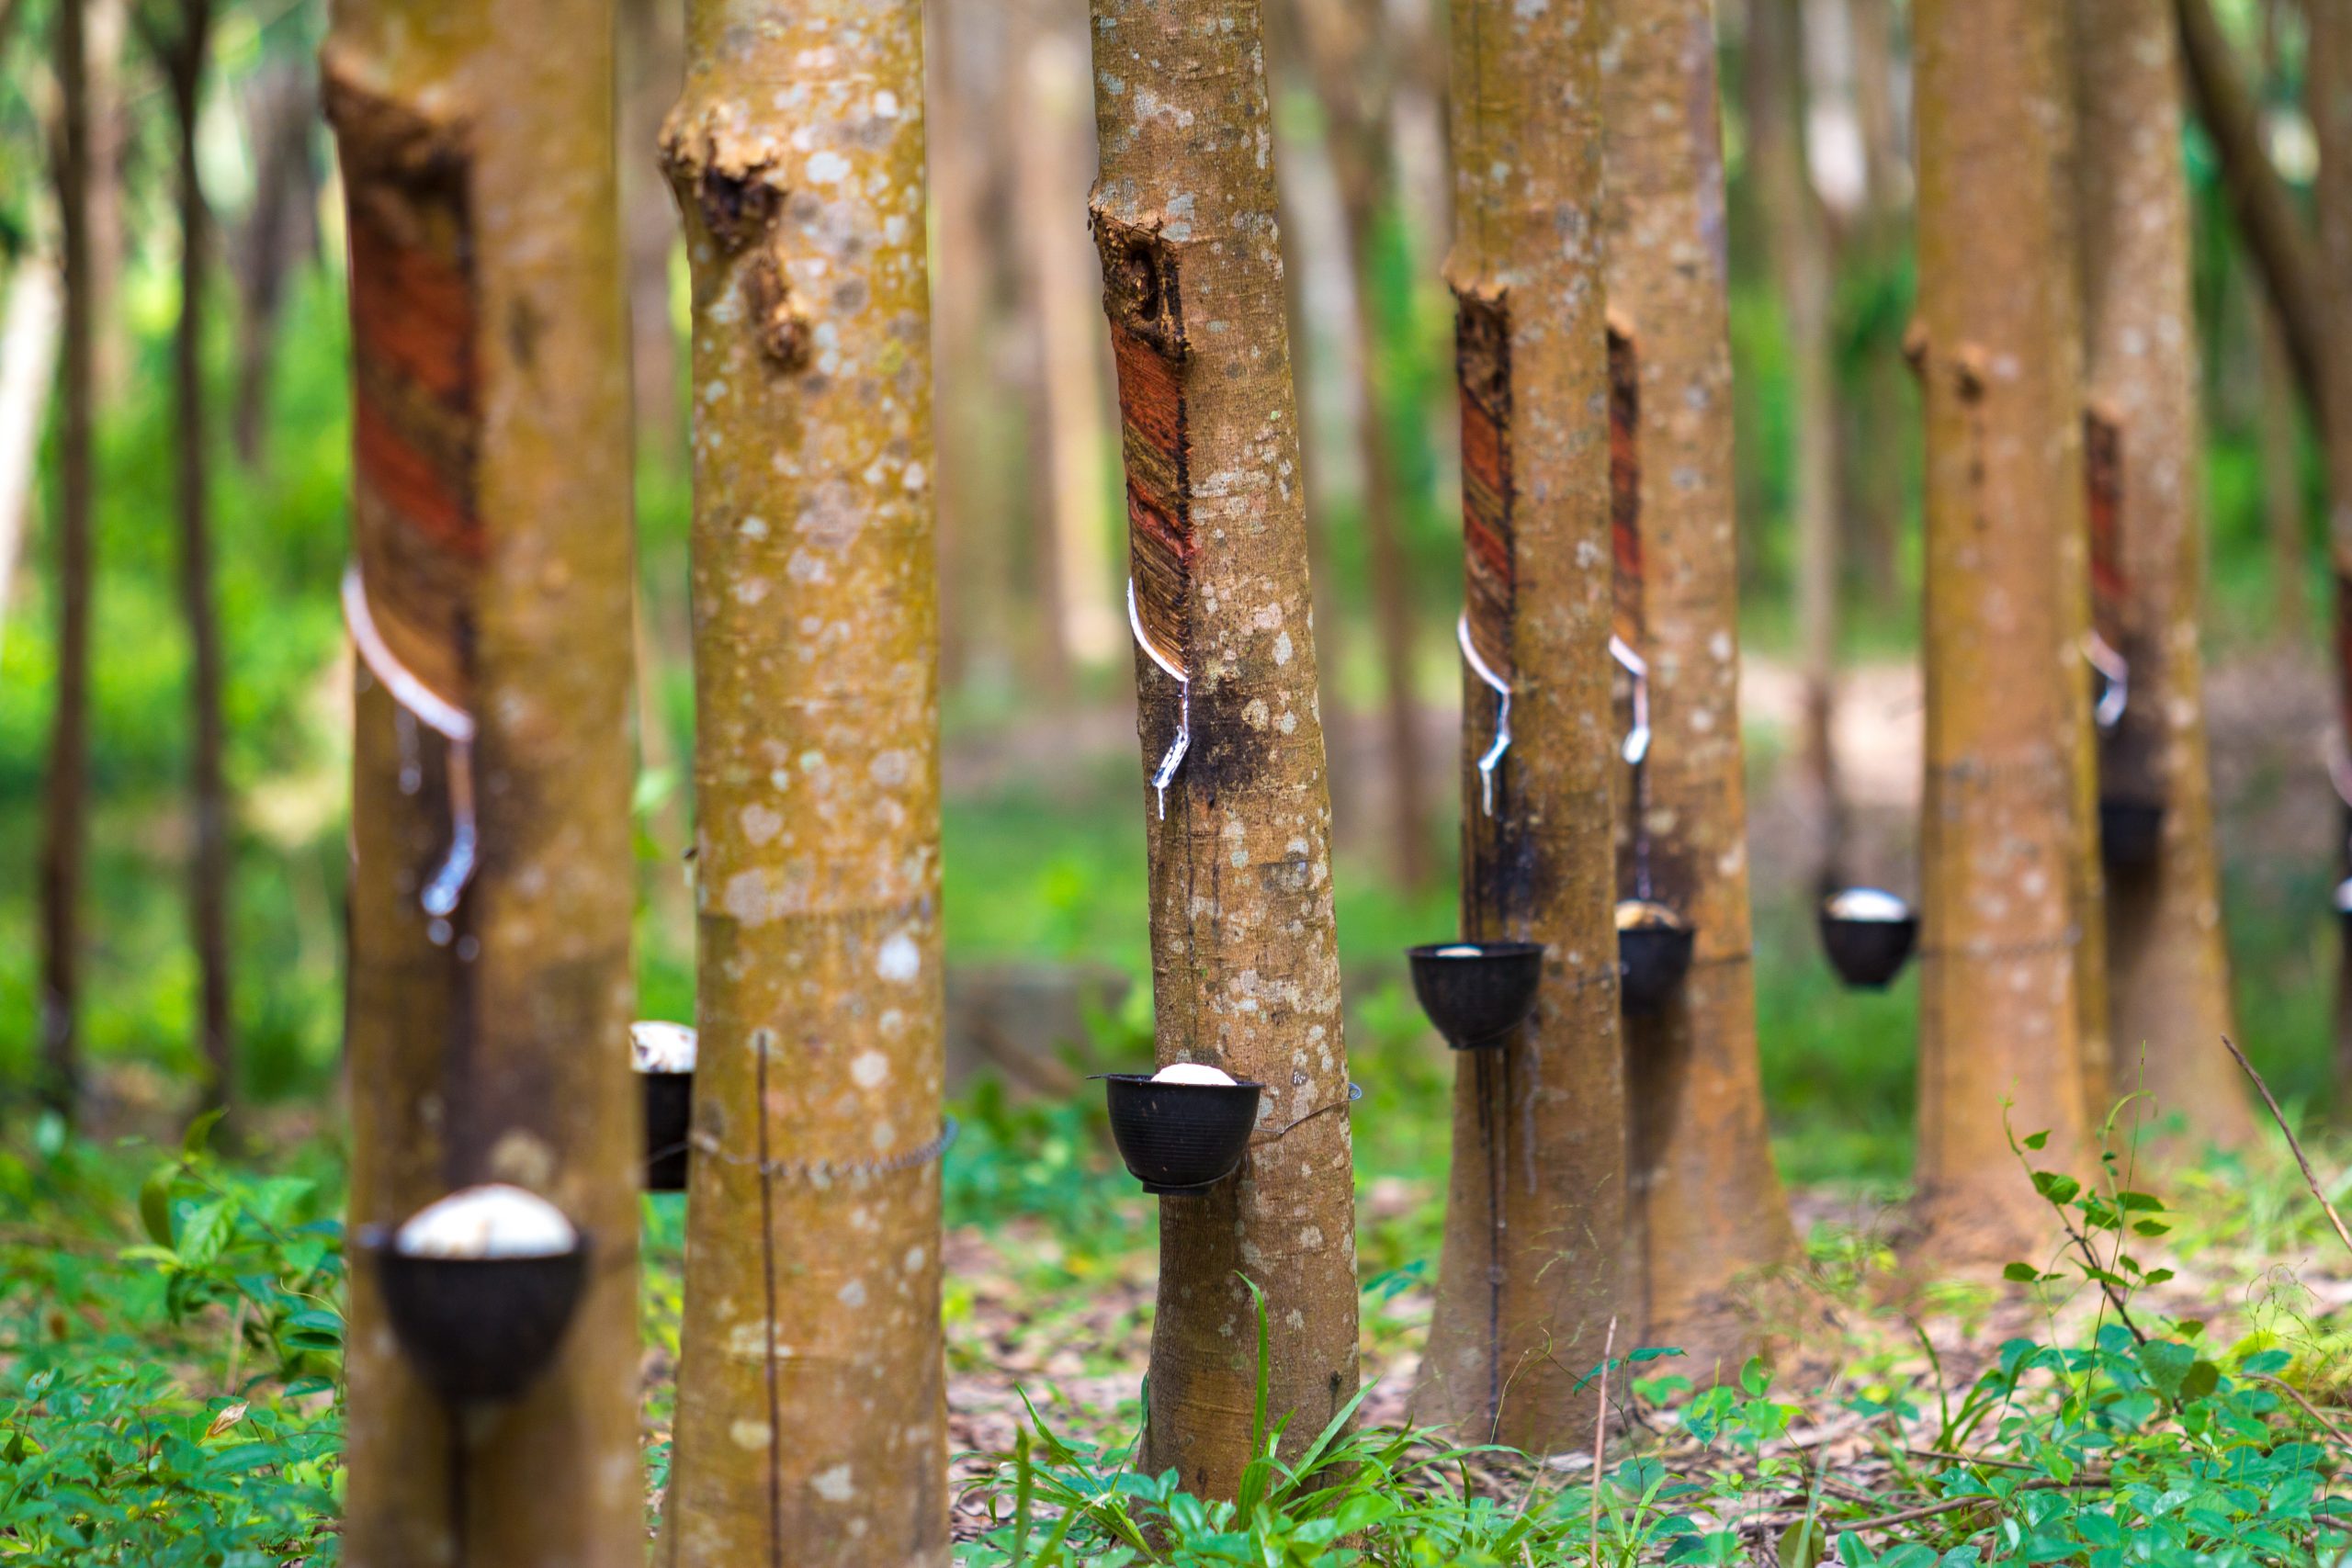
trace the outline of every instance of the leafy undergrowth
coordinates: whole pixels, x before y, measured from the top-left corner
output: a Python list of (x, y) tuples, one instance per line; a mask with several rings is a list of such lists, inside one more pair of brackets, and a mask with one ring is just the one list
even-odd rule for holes
[[(2052, 1255), (2007, 1268), (2003, 1287), (1905, 1280), (1871, 1235), (1820, 1226), (1805, 1279), (1781, 1295), (1808, 1324), (1776, 1371), (1753, 1360), (1732, 1381), (1696, 1390), (1671, 1347), (1643, 1349), (1592, 1369), (1613, 1420), (1598, 1476), (1591, 1452), (1539, 1458), (1492, 1446), (1460, 1446), (1399, 1420), (1337, 1423), (1301, 1447), (1260, 1411), (1255, 1458), (1237, 1503), (1202, 1503), (1162, 1476), (1134, 1473), (1136, 1403), (1108, 1419), (1081, 1401), (1025, 1393), (1011, 1447), (966, 1458), (963, 1562), (980, 1566), (1483, 1564), (1780, 1563), (1784, 1568), (1974, 1568), (1979, 1563), (2336, 1564), (2352, 1546), (2352, 1499), (2333, 1496), (2352, 1438), (2327, 1403), (2342, 1380), (2334, 1283), (2307, 1273), (2315, 1220), (2285, 1219), (2286, 1175), (2233, 1161), (2191, 1179), (2201, 1200), (2226, 1185), (2240, 1196), (2182, 1220), (2109, 1160), (2094, 1186), (2032, 1166), (2040, 1135), (2018, 1145), (2020, 1170), (2051, 1206)], [(2249, 1221), (2268, 1213), (2275, 1252), (2246, 1250)], [(1366, 1300), (1373, 1335), (1394, 1329), (1390, 1301)], [(1375, 1371), (1409, 1382), (1410, 1360), (1367, 1355)], [(2228, 1342), (2212, 1314), (2236, 1299)], [(2336, 1276), (2352, 1273), (2352, 1258), (2324, 1258)]]
[(256, 1176), (209, 1152), (205, 1120), (175, 1152), (135, 1143), (108, 1148), (72, 1142), (45, 1125), (33, 1160), (0, 1158), (0, 1562), (250, 1568), (283, 1562), (333, 1563), (342, 1487), (340, 1189), (331, 1170)]
[[(2282, 1157), (2217, 1158), (2180, 1175), (2176, 1212), (2111, 1168), (2095, 1187), (2019, 1167), (2051, 1203), (2050, 1252), (1996, 1281), (1923, 1281), (1905, 1275), (1873, 1210), (1804, 1194), (1812, 1249), (1801, 1279), (1768, 1299), (1782, 1349), (1718, 1384), (1666, 1347), (1633, 1351), (1607, 1367), (1608, 1443), (1597, 1478), (1590, 1452), (1534, 1458), (1413, 1428), (1405, 1407), (1427, 1321), (1437, 1192), (1425, 1171), (1371, 1154), (1361, 1210), (1367, 1383), (1353, 1426), (1303, 1445), (1266, 1421), (1242, 1502), (1207, 1505), (1129, 1467), (1152, 1314), (1151, 1210), (1119, 1177), (1087, 1111), (981, 1100), (965, 1106), (967, 1134), (950, 1166), (947, 1316), (959, 1561), (979, 1568), (1137, 1563), (1298, 1565), (1777, 1563), (1785, 1568), (1970, 1568), (1993, 1562), (2329, 1564), (2352, 1547), (2352, 1503), (2336, 1499), (2352, 1439), (2344, 1368), (2352, 1263)], [(22, 1156), (0, 1156), (0, 1564), (322, 1564), (335, 1562), (341, 1484), (341, 1168), (332, 1148), (307, 1143), (264, 1171), (209, 1151), (200, 1127), (178, 1149), (44, 1136)], [(679, 1202), (646, 1206), (649, 1499), (661, 1498), (678, 1316)]]

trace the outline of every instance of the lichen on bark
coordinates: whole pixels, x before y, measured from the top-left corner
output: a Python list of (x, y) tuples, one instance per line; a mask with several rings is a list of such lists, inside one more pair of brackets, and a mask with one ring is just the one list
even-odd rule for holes
[(907, 0), (694, 0), (687, 8), (687, 82), (662, 135), (662, 153), (684, 217), (693, 280), (694, 521), (691, 548), (696, 689), (697, 1067), (674, 1470), (662, 1542), (665, 1565), (944, 1563), (947, 1554), (939, 1165), (942, 1085), (937, 674), (921, 6)]
[(1462, 400), (1466, 582), (1473, 647), (1512, 685), (1512, 744), (1498, 770), (1488, 815), (1475, 762), (1492, 739), (1497, 697), (1474, 672), (1464, 670), (1463, 930), (1467, 938), (1541, 941), (1548, 947), (1535, 1014), (1501, 1049), (1466, 1053), (1457, 1065), (1452, 1172), (1435, 1314), (1413, 1402), (1414, 1417), (1542, 1452), (1590, 1436), (1595, 1391), (1577, 1385), (1600, 1359), (1610, 1324), (1629, 1303), (1623, 1265), (1627, 1208), (1626, 1108), (1619, 1019), (1611, 831), (1617, 764), (1607, 650), (1612, 608), (1597, 4), (1568, 0), (1538, 6), (1469, 0), (1454, 7), (1453, 51), (1455, 232), (1448, 271), (1457, 303), (1457, 367)]
[(1160, 804), (1146, 790), (1157, 1056), (1210, 1063), (1265, 1085), (1260, 1138), (1237, 1176), (1204, 1196), (1162, 1200), (1160, 1268), (1141, 1469), (1174, 1469), (1196, 1495), (1231, 1497), (1250, 1452), (1257, 1337), (1246, 1279), (1264, 1292), (1271, 1416), (1288, 1419), (1283, 1446), (1295, 1454), (1356, 1395), (1359, 1378), (1351, 1156), (1330, 865), (1329, 792), (1320, 718), (1259, 7), (1252, 0), (1094, 0), (1092, 38), (1100, 171), (1091, 208), (1119, 369), (1132, 570), (1144, 631), (1189, 680), (1182, 685), (1137, 649), (1138, 730), (1147, 770), (1157, 768), (1187, 716), (1192, 742)]

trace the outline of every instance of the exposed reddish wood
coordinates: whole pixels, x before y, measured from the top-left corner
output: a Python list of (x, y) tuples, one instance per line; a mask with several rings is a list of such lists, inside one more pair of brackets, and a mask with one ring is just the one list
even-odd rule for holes
[(1510, 306), (1503, 291), (1457, 290), (1456, 375), (1459, 392), (1463, 512), (1466, 568), (1466, 612), (1473, 644), (1487, 665), (1507, 682), (1512, 678), (1510, 624), (1514, 607), (1515, 576), (1512, 559), (1512, 479)]
[(1139, 619), (1156, 647), (1182, 665), (1186, 657), (1186, 610), (1194, 549), (1188, 499), (1190, 441), (1183, 373), (1187, 355), (1181, 283), (1174, 253), (1156, 233), (1097, 216), (1094, 231), (1102, 263), (1116, 375), (1133, 574)]

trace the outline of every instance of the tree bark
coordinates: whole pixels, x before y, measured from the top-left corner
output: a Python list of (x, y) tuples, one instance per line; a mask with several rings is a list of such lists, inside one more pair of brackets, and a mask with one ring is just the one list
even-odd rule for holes
[[(2303, 492), (2301, 470), (2301, 430), (2294, 372), (2278, 311), (2260, 285), (2258, 264), (2252, 267), (2233, 267), (2233, 275), (2245, 280), (2243, 292), (2255, 321), (2260, 394), (2260, 449), (2267, 530), (2271, 547), (2275, 615), (2271, 634), (2280, 641), (2300, 647), (2309, 626)], [(2266, 0), (2261, 8), (2260, 83), (2266, 96), (2280, 75), (2278, 23), (2289, 0)]]
[(1133, 582), (1140, 625), (1153, 649), (1187, 673), (1182, 684), (1137, 649), (1138, 734), (1147, 767), (1156, 769), (1187, 718), (1191, 743), (1160, 803), (1147, 795), (1157, 1057), (1204, 1062), (1265, 1085), (1259, 1138), (1238, 1176), (1204, 1196), (1162, 1199), (1159, 1282), (1140, 1469), (1176, 1469), (1185, 1488), (1203, 1497), (1231, 1497), (1250, 1451), (1255, 1353), (1250, 1280), (1264, 1293), (1270, 1419), (1286, 1419), (1284, 1451), (1295, 1454), (1355, 1396), (1359, 1382), (1351, 1146), (1332, 892), (1329, 806), (1279, 241), (1260, 6), (1252, 0), (1094, 0), (1092, 38), (1100, 173), (1090, 202), (1118, 374)]
[(2049, 1214), (2008, 1153), (2004, 1115), (2018, 1134), (2049, 1131), (2052, 1162), (2083, 1160), (2094, 1111), (2084, 1043), (2090, 927), (2080, 901), (2089, 695), (2079, 640), (2086, 606), (2077, 567), (2086, 534), (2077, 284), (2064, 183), (2072, 110), (2061, 11), (2034, 0), (1923, 0), (1917, 6), (1920, 291), (1927, 430), (1926, 773), (1922, 830), (1921, 1085), (1917, 1212), (1925, 1251), (1951, 1261), (2006, 1260), (2043, 1239)]
[(81, 1080), (78, 1021), (80, 964), (80, 897), (85, 850), (92, 558), (92, 450), (96, 378), (95, 307), (89, 209), (91, 129), (83, 6), (68, 3), (55, 10), (53, 44), (61, 89), (53, 175), (60, 213), (64, 289), (62, 409), (59, 459), (57, 673), (44, 791), (43, 833), (40, 867), (41, 936), (40, 1023), (40, 1094), (48, 1107), (71, 1119), (79, 1105)]
[[(631, 570), (628, 406), (612, 152), (612, 0), (339, 0), (322, 68), (346, 190), (355, 370), (354, 582), (378, 651), (361, 663), (356, 710), (350, 935), (351, 1222), (391, 1226), (450, 1189), (500, 1179), (540, 1192), (580, 1227), (591, 1250), (590, 1282), (553, 1366), (511, 1405), (447, 1413), (397, 1353), (372, 1268), (356, 1254), (349, 1340), (349, 1487), (343, 1550), (356, 1568), (473, 1562), (512, 1568), (635, 1568), (644, 1555), (637, 1440), (637, 1095), (623, 1044), (632, 1010), (630, 762), (626, 745)], [(477, 805), (478, 856), (469, 880), (452, 874), (469, 797)]]
[[(2229, 45), (2208, 0), (2175, 0), (2184, 70), (2221, 166), (2223, 188), (2248, 248), (2258, 263), (2280, 321), (2298, 382), (2316, 411), (2324, 409), (2329, 358), (2330, 310), (2319, 256), (2294, 208), (2293, 199), (2265, 152), (2256, 105), (2231, 60)], [(2323, 71), (2319, 33), (2314, 30), (2309, 65), (2314, 75)], [(2310, 7), (2314, 22), (2324, 27), (2328, 5)]]
[(119, 304), (130, 243), (125, 218), (133, 132), (132, 95), (125, 91), (122, 54), (134, 0), (85, 0), (85, 39), (88, 143), (87, 207), (96, 384), (99, 402), (110, 408), (121, 395), (133, 370), (133, 343), (129, 313)]
[(249, 468), (260, 465), (266, 439), (270, 380), (290, 276), (317, 253), (316, 206), (319, 186), (311, 142), (319, 87), (305, 62), (292, 57), (266, 64), (244, 86), (246, 132), (255, 151), (252, 208), (236, 237), (233, 269), (238, 297), (235, 397), (232, 427), (237, 456)]
[(1498, 772), (1488, 816), (1474, 763), (1493, 738), (1498, 697), (1465, 670), (1462, 927), (1468, 938), (1540, 941), (1548, 948), (1535, 1014), (1501, 1049), (1468, 1053), (1457, 1063), (1453, 1168), (1435, 1314), (1414, 1416), (1541, 1453), (1590, 1438), (1598, 1391), (1576, 1386), (1600, 1359), (1610, 1325), (1634, 1303), (1625, 1274), (1628, 1138), (1612, 907), (1616, 771), (1608, 646), (1612, 613), (1605, 308), (1602, 299), (1600, 16), (1588, 0), (1532, 7), (1499, 0), (1464, 0), (1453, 13), (1455, 244), (1447, 269), (1456, 300), (1469, 636), (1482, 660), (1513, 688), (1510, 748)]
[(1341, 207), (1351, 280), (1352, 327), (1363, 379), (1353, 405), (1354, 438), (1363, 467), (1366, 557), (1384, 683), (1391, 869), (1399, 885), (1410, 892), (1426, 887), (1433, 869), (1417, 722), (1419, 705), (1415, 684), (1417, 626), (1400, 513), (1406, 511), (1403, 479), (1395, 457), (1380, 368), (1384, 360), (1379, 275), (1384, 215), (1396, 197), (1391, 108), (1394, 67), (1381, 43), (1382, 16), (1376, 9), (1336, 0), (1292, 0), (1298, 7), (1301, 39), (1327, 122), (1327, 147)]
[(618, 170), (627, 258), (634, 426), (640, 445), (669, 465), (678, 462), (685, 451), (686, 429), (680, 404), (679, 347), (672, 313), (672, 264), (677, 239), (674, 212), (658, 162), (656, 142), (662, 118), (677, 93), (683, 71), (679, 7), (669, 0), (622, 0), (619, 41), (620, 69)]
[[(2342, 722), (2337, 743), (2352, 752), (2352, 355), (2346, 351), (2352, 343), (2352, 17), (2341, 5), (2317, 4), (2308, 6), (2307, 102), (2320, 153), (2314, 189), (2322, 333), (2324, 384), (2316, 400), (2329, 474), (2328, 547), (2335, 592), (2335, 649)], [(2352, 931), (2348, 931), (2340, 955), (2335, 1052), (2338, 1113), (2351, 1115), (2352, 1073)], [(2343, 818), (2352, 825), (2352, 809)]]
[(1784, 304), (1793, 380), (1795, 609), (1804, 690), (1801, 761), (1815, 820), (1815, 878), (1819, 891), (1833, 889), (1845, 882), (1846, 816), (1834, 745), (1839, 607), (1838, 415), (1830, 319), (1832, 259), (1826, 223), (1806, 167), (1802, 20), (1799, 0), (1750, 0), (1747, 95), (1751, 112), (1759, 188), (1772, 264)]
[(20, 257), (9, 274), (5, 323), (0, 325), (0, 635), (5, 635), (14, 581), (29, 528), (40, 467), (41, 440), (53, 384), (62, 321), (62, 290), (54, 263), (36, 254)]
[(938, 627), (932, 492), (931, 329), (925, 265), (923, 34), (917, 0), (690, 0), (684, 90), (662, 135), (694, 276), (695, 741), (699, 1031), (684, 1328), (666, 1562), (690, 1565), (944, 1563), (948, 1558), (944, 1376), (941, 1335), (942, 974), (939, 918)]
[(1695, 961), (1681, 992), (1656, 1014), (1626, 1019), (1626, 1080), (1633, 1103), (1632, 1200), (1640, 1211), (1644, 1341), (1683, 1348), (1695, 1380), (1735, 1376), (1762, 1342), (1740, 1286), (1796, 1258), (1797, 1245), (1770, 1153), (1755, 1021), (1738, 680), (1736, 535), (1723, 160), (1710, 0), (1614, 0), (1601, 101), (1606, 128), (1608, 300), (1630, 331), (1637, 378), (1637, 508), (1617, 513), (1634, 531), (1634, 548), (1614, 550), (1620, 572), (1633, 560), (1654, 736), (1634, 782), (1636, 844), (1619, 857), (1619, 895), (1663, 902), (1696, 926)]
[(2145, 1093), (2128, 1114), (2131, 1123), (2183, 1115), (2193, 1144), (2242, 1145), (2253, 1135), (2252, 1114), (2233, 1066), (2214, 1044), (2233, 1029), (2202, 704), (2199, 613), (2203, 570), (2197, 331), (2190, 291), (2190, 212), (2181, 151), (2181, 91), (2174, 27), (2163, 0), (2075, 0), (2074, 25), (2081, 132), (2078, 180), (2087, 394), (2111, 486), (2092, 482), (2093, 576), (2104, 637), (2128, 661), (2128, 698), (2118, 727), (2100, 741), (2100, 796), (2164, 807), (2163, 845), (2154, 864), (2108, 867), (2109, 1021), (2115, 1054), (2112, 1093)]
[(209, 214), (202, 186), (196, 141), (200, 93), (212, 21), (211, 0), (182, 0), (168, 24), (141, 10), (139, 23), (164, 72), (175, 118), (175, 198), (180, 228), (180, 303), (174, 344), (174, 446), (179, 593), (188, 629), (191, 658), (190, 709), (193, 846), (187, 872), (191, 933), (200, 976), (197, 1043), (207, 1071), (209, 1103), (233, 1105), (237, 1090), (231, 1014), (230, 899), (232, 864), (231, 807), (224, 776), (223, 660), (213, 602), (203, 347)]
[(1051, 558), (1062, 623), (1058, 637), (1079, 667), (1098, 668), (1117, 656), (1124, 635), (1104, 525), (1111, 400), (1104, 367), (1105, 346), (1091, 318), (1092, 254), (1084, 236), (1067, 221), (1073, 194), (1084, 188), (1092, 141), (1082, 18), (1072, 15), (1065, 30), (1056, 12), (1057, 31), (1041, 31), (1030, 40), (1025, 66), (1033, 107), (1021, 153), (1023, 210), (1042, 367), (1043, 400), (1038, 409), (1050, 465), (1049, 512), (1040, 519), (1038, 548)]

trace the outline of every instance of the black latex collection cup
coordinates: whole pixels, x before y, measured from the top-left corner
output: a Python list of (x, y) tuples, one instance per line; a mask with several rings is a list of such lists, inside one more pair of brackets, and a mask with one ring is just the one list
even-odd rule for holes
[(1672, 997), (1690, 969), (1694, 950), (1695, 928), (1663, 904), (1630, 899), (1616, 905), (1621, 984), (1621, 1004), (1624, 1011), (1638, 1015), (1657, 1012)]
[(1141, 1074), (1102, 1074), (1114, 1138), (1125, 1164), (1148, 1192), (1169, 1196), (1203, 1194), (1238, 1169), (1256, 1123), (1262, 1085), (1247, 1080), (1226, 1084), (1170, 1082)]
[(2163, 804), (2103, 797), (2098, 804), (2101, 859), (2107, 865), (2121, 867), (2143, 867), (2155, 863), (2161, 848), (2165, 814)]
[(1532, 1012), (1542, 978), (1544, 943), (1519, 942), (1456, 942), (1412, 947), (1407, 951), (1416, 996), (1429, 1020), (1454, 1050), (1498, 1048)]
[(422, 1380), (447, 1402), (459, 1406), (503, 1403), (521, 1394), (552, 1362), (579, 1305), (585, 1286), (588, 1248), (584, 1235), (568, 1251), (546, 1255), (472, 1258), (414, 1255), (401, 1251), (383, 1227), (370, 1227), (359, 1235), (360, 1249), (375, 1265), (390, 1326), (403, 1352)]
[(1916, 911), (1901, 897), (1876, 887), (1846, 888), (1823, 899), (1818, 911), (1819, 932), (1831, 964), (1846, 986), (1861, 989), (1883, 989), (1900, 974), (1916, 947), (1919, 923)]

